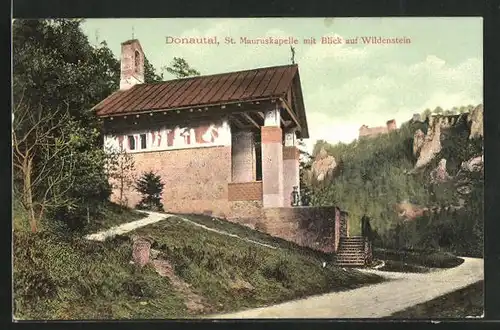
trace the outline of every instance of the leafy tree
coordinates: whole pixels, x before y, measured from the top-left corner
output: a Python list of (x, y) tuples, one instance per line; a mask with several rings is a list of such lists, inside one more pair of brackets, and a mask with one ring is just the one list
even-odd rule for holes
[(118, 61), (114, 58), (111, 51), (105, 45), (95, 48), (91, 46), (80, 28), (81, 20), (59, 19), (55, 20), (16, 20), (13, 24), (13, 63), (14, 97), (18, 96), (24, 90), (24, 101), (35, 107), (41, 106), (48, 111), (52, 109), (56, 109), (63, 105), (67, 106), (71, 116), (85, 125), (95, 125), (96, 121), (91, 108), (118, 88), (120, 69)]
[(171, 62), (170, 66), (165, 67), (166, 71), (171, 74), (175, 76), (177, 78), (181, 78), (193, 76), (199, 76), (200, 72), (195, 69), (190, 67), (190, 66), (185, 59), (177, 57), (174, 57), (173, 61)]
[[(17, 20), (13, 22), (13, 98), (15, 123), (12, 134), (20, 141), (36, 141), (32, 144), (17, 143), (18, 164), (22, 164), (22, 157), (26, 155), (26, 161), (31, 164), (23, 170), (17, 165), (14, 170), (14, 190), (18, 193), (32, 191), (33, 204), (48, 206), (38, 208), (45, 211), (37, 214), (50, 214), (54, 217), (64, 219), (89, 219), (89, 212), (97, 211), (109, 195), (110, 189), (105, 171), (106, 155), (102, 147), (101, 124), (91, 108), (118, 89), (120, 70), (119, 62), (104, 41), (96, 47), (92, 46), (81, 29), (82, 19), (52, 19), (48, 20)], [(55, 179), (60, 170), (71, 166), (71, 181)], [(151, 65), (146, 65), (146, 76), (150, 79), (158, 79)], [(29, 177), (38, 178), (36, 182), (25, 181)], [(31, 114), (22, 116), (22, 112)], [(55, 195), (59, 202), (55, 203)], [(31, 188), (25, 187), (26, 182)]]
[(130, 154), (123, 150), (108, 150), (108, 156), (106, 166), (106, 171), (109, 178), (111, 179), (113, 188), (118, 189), (118, 202), (121, 206), (125, 206), (127, 203), (124, 193), (131, 188), (135, 180), (135, 163), (131, 154)]
[(433, 113), (434, 111), (434, 113), (440, 115), (438, 114), (443, 114), (443, 109), (439, 106), (438, 106), (434, 109)]
[(146, 209), (156, 211), (163, 211), (163, 206), (161, 202), (161, 196), (164, 188), (164, 184), (161, 180), (161, 177), (153, 172), (154, 171), (144, 172), (143, 174), (136, 183), (135, 188), (142, 196), (142, 200), (138, 203), (137, 208), (142, 209)]
[(157, 74), (155, 69), (153, 66), (145, 56), (144, 61), (144, 73), (145, 83), (149, 83), (160, 82), (164, 80), (163, 73)]
[[(64, 125), (68, 115), (59, 117), (62, 121), (58, 123), (54, 120), (57, 113), (45, 115), (40, 111), (35, 111), (30, 107), (21, 102), (16, 105), (13, 112), (15, 116), (14, 126), (12, 134), (13, 156), (15, 192), (27, 213), (30, 226), (32, 232), (37, 232), (41, 221), (44, 217), (46, 212), (52, 208), (67, 206), (71, 206), (73, 201), (68, 197), (67, 193), (71, 188), (73, 182), (72, 178), (75, 165), (73, 158), (61, 158), (65, 150), (71, 147), (71, 138), (64, 134)], [(26, 125), (28, 129), (23, 129), (21, 125)], [(59, 137), (54, 137), (55, 133)]]
[(432, 111), (431, 110), (427, 108), (422, 114), (422, 116), (424, 120), (431, 116), (432, 115)]
[(307, 175), (311, 168), (312, 159), (311, 155), (307, 152), (305, 143), (301, 140), (299, 140), (298, 145), (300, 153), (299, 171), (300, 183), (300, 192), (301, 205), (306, 206), (310, 204), (311, 193), (308, 180), (307, 179)]
[[(18, 137), (29, 137), (35, 127), (38, 135), (28, 139), (39, 140), (41, 135), (46, 142), (35, 144), (29, 147), (20, 145), (22, 153), (31, 152), (33, 156), (32, 161), (32, 175), (38, 178), (36, 190), (43, 191), (51, 191), (46, 197), (53, 199), (56, 190), (59, 200), (71, 200), (71, 204), (51, 203), (52, 211), (66, 209), (81, 210), (82, 214), (87, 214), (88, 206), (75, 203), (82, 200), (89, 201), (94, 198), (88, 196), (105, 196), (109, 190), (100, 160), (104, 157), (102, 149), (98, 157), (95, 147), (100, 145), (100, 126), (90, 108), (117, 88), (119, 79), (119, 65), (107, 47), (93, 48), (80, 28), (81, 20), (16, 20), (13, 24), (13, 89), (14, 109), (30, 112), (30, 116), (15, 115), (17, 119), (13, 134)], [(74, 164), (71, 173), (71, 185), (65, 180), (55, 180), (56, 168), (61, 170), (70, 164)], [(37, 204), (48, 205), (44, 195), (38, 194), (33, 196)], [(90, 187), (95, 190), (90, 192)]]

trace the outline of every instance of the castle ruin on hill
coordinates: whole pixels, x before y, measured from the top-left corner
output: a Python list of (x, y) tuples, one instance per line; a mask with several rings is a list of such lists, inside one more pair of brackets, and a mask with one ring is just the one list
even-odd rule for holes
[(372, 137), (377, 136), (381, 134), (385, 134), (389, 133), (389, 132), (397, 129), (397, 127), (395, 119), (393, 119), (386, 122), (386, 126), (370, 127), (366, 125), (362, 125), (359, 130), (359, 137)]

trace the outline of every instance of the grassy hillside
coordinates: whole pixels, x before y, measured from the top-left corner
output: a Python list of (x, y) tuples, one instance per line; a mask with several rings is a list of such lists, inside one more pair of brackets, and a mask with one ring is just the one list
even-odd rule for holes
[[(379, 237), (377, 245), (393, 248), (416, 248), (448, 251), (477, 256), (482, 254), (483, 191), (484, 181), (480, 174), (461, 174), (448, 182), (437, 184), (430, 183), (430, 171), (435, 168), (441, 158), (447, 159), (447, 169), (449, 174), (453, 176), (457, 175), (461, 163), (482, 153), (482, 140), (468, 140), (469, 130), (465, 121), (460, 121), (453, 128), (442, 131), (442, 150), (424, 170), (412, 174), (416, 159), (412, 151), (414, 133), (418, 128), (427, 133), (427, 123), (409, 122), (403, 124), (399, 130), (372, 138), (363, 138), (348, 144), (331, 145), (323, 141), (314, 148), (317, 153), (322, 146), (338, 163), (337, 173), (333, 179), (312, 183), (312, 205), (338, 205), (349, 213), (351, 234), (358, 234), (360, 230), (360, 218), (366, 214), (371, 218), (371, 223)], [(423, 207), (442, 209), (404, 224), (399, 217), (393, 205), (405, 201)], [(466, 196), (459, 196), (455, 185), (459, 178), (471, 182), (472, 192)], [(446, 206), (455, 205), (462, 198), (464, 206), (461, 210), (445, 211)]]
[[(15, 301), (14, 316), (19, 319), (89, 319), (174, 318), (197, 317), (207, 314), (233, 311), (248, 307), (258, 307), (314, 294), (348, 289), (382, 281), (380, 277), (351, 270), (345, 270), (328, 265), (323, 267), (324, 256), (288, 243), (279, 242), (265, 235), (259, 238), (260, 242), (275, 245), (276, 249), (262, 246), (243, 240), (209, 231), (173, 217), (158, 223), (142, 228), (129, 234), (102, 243), (86, 241), (78, 237), (68, 238), (47, 231), (35, 234), (22, 231), (14, 232), (14, 295)], [(170, 263), (178, 280), (173, 280), (159, 275), (150, 263), (141, 270), (130, 263), (132, 256), (132, 237), (137, 235), (148, 237), (153, 241), (153, 247), (161, 252), (159, 257)], [(237, 225), (223, 228), (244, 237), (246, 230)], [(198, 223), (208, 223), (212, 219), (196, 217)], [(201, 304), (203, 309), (192, 310), (192, 304)]]

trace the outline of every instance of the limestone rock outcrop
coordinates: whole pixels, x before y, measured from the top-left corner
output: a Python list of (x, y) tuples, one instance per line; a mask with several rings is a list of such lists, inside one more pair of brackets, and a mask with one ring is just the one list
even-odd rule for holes
[(479, 105), (471, 111), (467, 117), (467, 121), (469, 125), (470, 129), (470, 132), (469, 139), (473, 139), (483, 137), (483, 104)]
[(470, 159), (461, 163), (461, 169), (466, 171), (473, 172), (481, 171), (484, 167), (484, 156), (482, 155)]
[(484, 159), (483, 155), (475, 157), (461, 163), (461, 167), (459, 172), (456, 177), (456, 183), (457, 191), (462, 195), (469, 195), (472, 191), (473, 185), (473, 181), (468, 173), (473, 172), (480, 172), (484, 171)]
[(416, 156), (418, 155), (424, 143), (425, 139), (425, 135), (422, 130), (418, 129), (415, 133), (414, 135), (413, 144), (413, 155)]
[(446, 164), (447, 162), (445, 158), (441, 159), (437, 167), (430, 172), (431, 180), (432, 183), (440, 183), (448, 181), (451, 177), (448, 173), (446, 168)]
[(407, 201), (404, 201), (395, 205), (394, 206), (394, 210), (398, 213), (399, 217), (405, 220), (412, 220), (416, 218), (424, 215), (428, 210), (428, 208), (422, 207), (411, 203)]
[(419, 155), (416, 163), (415, 168), (420, 168), (428, 164), (441, 150), (441, 127), (439, 121), (436, 121), (429, 124), (427, 135), (425, 137), (423, 142), (421, 142), (421, 147), (419, 151)]
[(328, 154), (324, 148), (322, 148), (316, 157), (311, 166), (311, 176), (318, 181), (323, 181), (327, 176), (331, 175), (337, 166), (336, 161), (334, 157)]

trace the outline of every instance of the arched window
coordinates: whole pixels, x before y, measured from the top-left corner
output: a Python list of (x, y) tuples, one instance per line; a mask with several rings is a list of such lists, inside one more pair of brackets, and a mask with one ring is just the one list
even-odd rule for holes
[(134, 64), (135, 64), (134, 66), (135, 72), (139, 73), (140, 63), (140, 54), (138, 50), (135, 50), (134, 59)]

